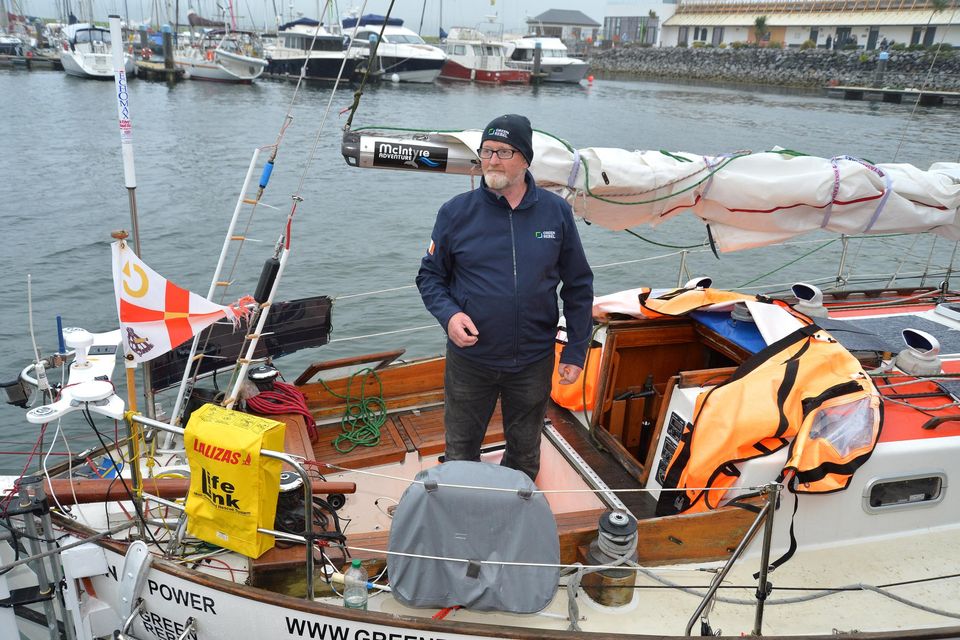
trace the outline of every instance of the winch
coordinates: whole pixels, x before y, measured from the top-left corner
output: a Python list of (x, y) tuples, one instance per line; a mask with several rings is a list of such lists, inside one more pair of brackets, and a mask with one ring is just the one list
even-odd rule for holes
[[(628, 512), (617, 510), (604, 512), (599, 521), (598, 536), (589, 546), (585, 558), (587, 566), (599, 566), (616, 564), (623, 557), (634, 564), (637, 560), (637, 519)], [(633, 596), (636, 573), (632, 568), (618, 569), (611, 568), (587, 573), (583, 576), (581, 583), (584, 590), (593, 601), (606, 606), (621, 606), (630, 602)]]

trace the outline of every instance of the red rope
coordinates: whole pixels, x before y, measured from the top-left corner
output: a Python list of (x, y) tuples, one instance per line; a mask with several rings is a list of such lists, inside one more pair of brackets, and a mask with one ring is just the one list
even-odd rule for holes
[(289, 413), (299, 414), (303, 417), (306, 424), (310, 440), (315, 441), (318, 435), (314, 418), (306, 405), (305, 396), (294, 385), (278, 381), (274, 381), (274, 391), (262, 391), (257, 395), (247, 399), (247, 406), (256, 413), (264, 415), (271, 415)]
[(440, 610), (432, 616), (432, 620), (442, 620), (446, 618), (449, 614), (463, 607), (459, 605), (455, 605), (453, 606), (444, 608)]

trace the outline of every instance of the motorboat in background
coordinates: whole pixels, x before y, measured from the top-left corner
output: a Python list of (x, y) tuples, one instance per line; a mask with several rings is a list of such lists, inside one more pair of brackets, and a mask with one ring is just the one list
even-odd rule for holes
[(351, 36), (349, 55), (356, 60), (358, 72), (368, 67), (373, 39), (378, 38), (383, 27), (383, 41), (379, 43), (371, 74), (388, 79), (395, 79), (405, 82), (428, 83), (433, 82), (439, 75), (446, 60), (446, 55), (440, 48), (427, 44), (420, 35), (404, 26), (402, 19), (388, 18), (373, 14), (366, 14), (359, 18), (351, 17), (342, 20), (344, 32)]
[(451, 80), (463, 80), (481, 83), (504, 84), (529, 84), (532, 74), (529, 70), (507, 67), (506, 46), (501, 42), (493, 40), (477, 29), (461, 27), (453, 27), (444, 43), (444, 50), (448, 58), (441, 70), (440, 77)]
[(295, 79), (299, 77), (302, 69), (306, 64), (305, 79), (330, 81), (340, 77), (351, 79), (358, 59), (347, 56), (347, 39), (343, 36), (329, 32), (317, 21), (307, 18), (300, 19), (281, 25), (275, 37), (264, 38), (265, 56), (268, 62), (264, 73), (271, 77)]
[[(110, 80), (114, 79), (110, 45), (111, 41), (109, 30), (87, 23), (75, 23), (63, 27), (60, 38), (60, 59), (65, 73), (78, 77)], [(124, 57), (125, 72), (129, 77), (133, 75), (135, 68), (132, 56), (125, 52)]]
[(184, 69), (191, 79), (238, 83), (249, 83), (261, 75), (267, 65), (262, 42), (256, 33), (245, 31), (212, 30), (205, 33), (198, 43), (188, 44), (178, 50), (175, 54), (176, 65)]
[(539, 44), (541, 58), (540, 63), (540, 70), (544, 75), (543, 80), (548, 82), (569, 83), (577, 83), (584, 78), (590, 66), (585, 61), (570, 57), (566, 46), (559, 38), (551, 37), (526, 36), (520, 39), (507, 43), (507, 54), (510, 59), (507, 63), (511, 68), (533, 71), (535, 52)]
[(18, 37), (12, 35), (8, 35), (0, 33), (0, 56), (23, 56), (25, 49), (25, 43)]

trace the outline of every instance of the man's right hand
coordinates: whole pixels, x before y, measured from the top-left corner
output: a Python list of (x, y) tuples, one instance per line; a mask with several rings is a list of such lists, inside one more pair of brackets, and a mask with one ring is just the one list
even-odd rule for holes
[(479, 332), (470, 317), (463, 312), (458, 312), (451, 317), (447, 326), (447, 334), (451, 341), (457, 346), (463, 348), (472, 346), (478, 342)]

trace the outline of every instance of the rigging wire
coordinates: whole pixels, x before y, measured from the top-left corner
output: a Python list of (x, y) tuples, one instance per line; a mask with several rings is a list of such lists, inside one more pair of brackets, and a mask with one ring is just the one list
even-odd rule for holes
[[(914, 118), (922, 96), (932, 74), (933, 68), (939, 56), (947, 34), (955, 16), (957, 11), (956, 4), (947, 23), (929, 66), (928, 70), (917, 96), (909, 117), (904, 127), (891, 162), (895, 162), (899, 154), (911, 124)], [(934, 14), (940, 11), (936, 11), (931, 14), (931, 21)], [(958, 154), (958, 162), (960, 162), (960, 154)]]

